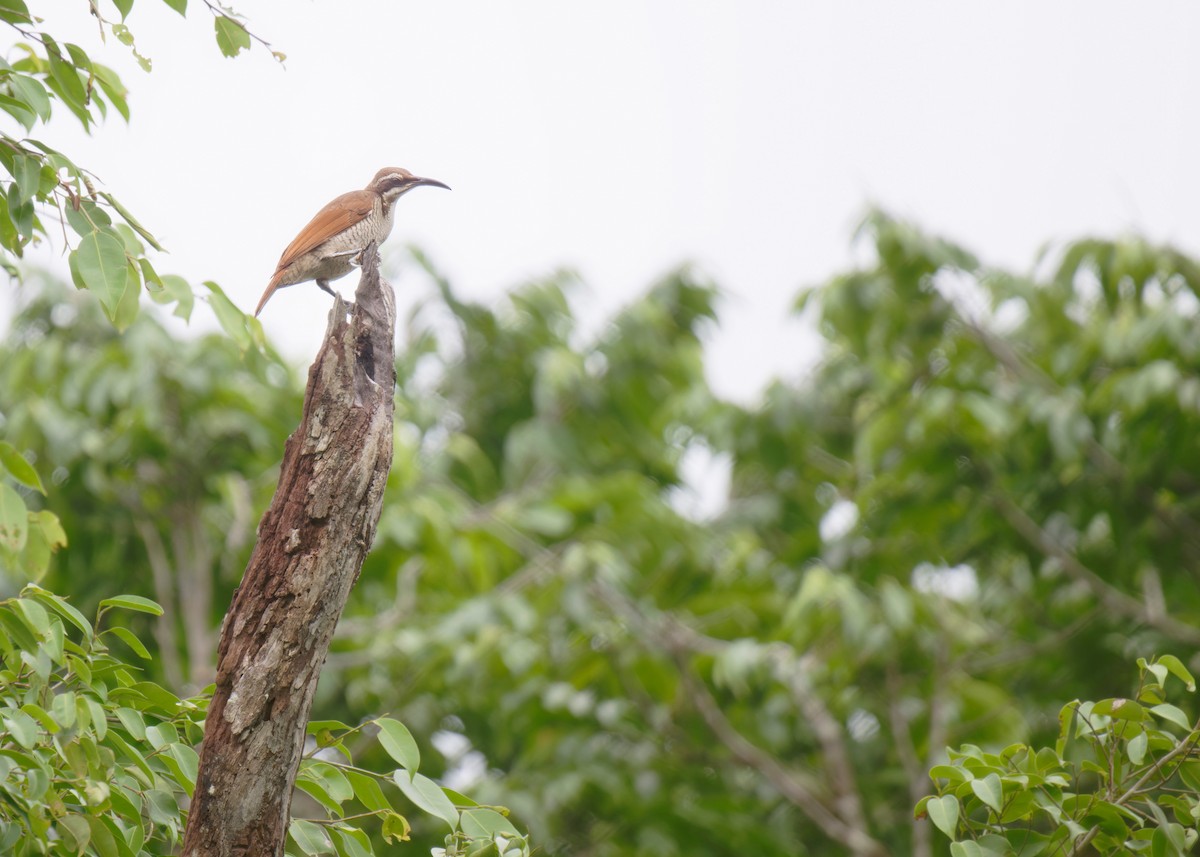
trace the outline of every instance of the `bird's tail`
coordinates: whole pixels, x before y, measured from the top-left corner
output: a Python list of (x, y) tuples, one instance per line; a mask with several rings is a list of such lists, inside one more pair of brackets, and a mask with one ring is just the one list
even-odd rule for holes
[(277, 271), (269, 283), (260, 300), (254, 313), (255, 318), (259, 315), (267, 302), (271, 297), (280, 287), (281, 273)]

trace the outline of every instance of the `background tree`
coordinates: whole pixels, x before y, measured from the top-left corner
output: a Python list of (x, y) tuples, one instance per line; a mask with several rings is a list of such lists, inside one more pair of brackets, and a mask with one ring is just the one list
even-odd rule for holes
[[(1054, 747), (1064, 701), (1121, 697), (1136, 657), (1194, 650), (1197, 602), (1190, 582), (1196, 409), (1195, 264), (1172, 250), (1134, 241), (1073, 243), (1023, 277), (983, 268), (967, 252), (876, 214), (861, 233), (870, 262), (806, 294), (801, 303), (827, 341), (825, 360), (800, 381), (774, 383), (754, 409), (718, 401), (704, 382), (702, 336), (718, 315), (716, 289), (690, 271), (672, 273), (589, 338), (577, 328), (569, 275), (529, 283), (496, 309), (465, 303), (431, 270), (437, 294), (409, 320), (398, 362), (396, 454), (377, 542), (343, 621), (317, 697), (319, 716), (353, 725), (390, 713), (411, 726), (424, 774), (511, 808), (547, 853), (945, 853), (950, 845), (911, 809), (936, 787), (927, 774), (949, 745)], [(219, 455), (261, 504), (258, 438), (282, 430), (269, 416), (287, 405), (274, 357), (248, 354), (241, 370), (219, 350), (190, 364), (198, 379), (211, 369), (242, 393), (186, 394), (162, 360), (111, 359), (106, 385), (117, 390), (150, 371), (164, 375), (146, 390), (177, 389), (177, 423), (219, 420), (224, 400), (264, 423), (231, 430)], [(88, 376), (89, 365), (49, 357), (85, 335), (31, 307), (0, 362), (63, 368), (0, 403), (8, 426), (22, 427)], [(77, 463), (46, 500), (83, 533), (112, 529), (127, 514), (84, 481)], [(107, 556), (100, 535), (75, 543), (54, 566), (55, 584), (73, 591), (140, 561)], [(709, 517), (690, 516), (683, 462), (702, 453), (730, 463), (727, 505)], [(201, 493), (210, 522), (236, 519), (233, 491)], [(65, 406), (80, 437), (118, 411)], [(413, 839), (444, 848), (437, 820), (415, 821)], [(108, 346), (116, 352), (156, 335), (137, 333), (148, 316)], [(52, 474), (58, 447), (21, 444)], [(350, 733), (346, 743), (366, 765), (386, 760)], [(183, 453), (161, 451), (154, 459), (195, 467)]]
[[(0, 161), (13, 178), (0, 202), (0, 261), (14, 277), (20, 273), (12, 262), (30, 243), (51, 235), (42, 219), (59, 219), (75, 286), (88, 290), (123, 338), (97, 322), (96, 303), (69, 296), (49, 278), (31, 284), (33, 299), (18, 318), (8, 360), (0, 427), (20, 444), (0, 440), (0, 588), (12, 594), (25, 578), (43, 576), (53, 551), (67, 542), (60, 517), (39, 505), (48, 502), (77, 518), (90, 586), (77, 587), (79, 603), (100, 599), (95, 624), (67, 600), (33, 584), (0, 602), (0, 850), (18, 854), (142, 855), (177, 846), (187, 803), (196, 810), (197, 743), (209, 696), (181, 699), (109, 651), (113, 639), (148, 661), (151, 654), (135, 634), (122, 626), (96, 630), (102, 616), (116, 606), (163, 616), (163, 607), (138, 595), (103, 596), (114, 581), (92, 574), (105, 562), (141, 582), (137, 567), (148, 567), (169, 614), (157, 626), (161, 669), (173, 686), (198, 689), (213, 671), (214, 571), (246, 547), (252, 486), (243, 474), (273, 427), (270, 412), (252, 409), (297, 399), (290, 373), (270, 350), (237, 353), (262, 344), (261, 327), (238, 311), (211, 282), (208, 299), (231, 340), (214, 337), (175, 347), (159, 322), (138, 317), (140, 287), (187, 319), (195, 297), (185, 279), (157, 274), (142, 241), (161, 251), (156, 241), (112, 195), (96, 190), (90, 174), (41, 142), (0, 133)], [(371, 854), (371, 842), (361, 825), (375, 819), (384, 842), (407, 839), (408, 821), (392, 807), (397, 797), (448, 826), (443, 853), (528, 854), (527, 843), (501, 812), (442, 789), (419, 771), (419, 753), (401, 722), (379, 716), (350, 727), (333, 720), (312, 725), (312, 749), (300, 761), (298, 782), (317, 817), (290, 820), (291, 846), (306, 853)], [(29, 40), (15, 46), (22, 59), (0, 67), (0, 105), (28, 131), (50, 118), (52, 101), (64, 105), (89, 129), (112, 106), (128, 119), (124, 88), (112, 70), (95, 63), (78, 45), (60, 45), (21, 0), (0, 4), (0, 20)], [(252, 37), (231, 9), (207, 0), (221, 50), (230, 57), (249, 46)], [(378, 736), (392, 770), (386, 777), (356, 766), (344, 739)], [(132, 48), (134, 39), (124, 22), (133, 0), (114, 0), (120, 24), (95, 2), (89, 8), (102, 29)], [(54, 461), (53, 484), (69, 485), (80, 505), (61, 492), (48, 498), (34, 461)], [(134, 533), (145, 556), (126, 562)], [(166, 0), (183, 15), (186, 0)], [(169, 461), (166, 448), (185, 453)]]
[[(863, 227), (873, 261), (805, 295), (828, 345), (824, 362), (800, 383), (772, 385), (759, 409), (741, 409), (715, 400), (704, 381), (699, 336), (713, 314), (713, 290), (685, 273), (669, 277), (588, 343), (576, 332), (562, 280), (531, 285), (495, 311), (462, 304), (441, 284), (462, 339), (439, 353), (428, 334), (400, 376), (413, 468), (398, 463), (378, 550), (359, 591), (369, 606), (347, 623), (326, 699), (401, 710), (423, 735), (441, 726), (452, 778), (478, 776), (483, 794), (504, 795), (552, 852), (828, 853), (932, 853), (945, 849), (909, 808), (931, 789), (927, 771), (947, 745), (1055, 741), (1063, 692), (1093, 698), (1124, 692), (1122, 664), (1195, 643), (1197, 602), (1191, 576), (1192, 457), (1196, 267), (1177, 252), (1136, 241), (1076, 243), (1027, 277), (985, 269), (967, 252), (875, 214)], [(679, 513), (680, 461), (696, 447), (727, 455), (734, 473), (728, 507), (714, 518), (694, 521)]]
[[(45, 584), (90, 603), (116, 591), (142, 592), (162, 605), (166, 615), (153, 626), (164, 679), (173, 689), (197, 691), (211, 681), (215, 662), (215, 631), (243, 568), (260, 509), (270, 496), (283, 440), (293, 426), (300, 402), (296, 373), (271, 350), (241, 351), (229, 337), (217, 334), (180, 339), (152, 315), (142, 314), (120, 335), (102, 315), (96, 301), (41, 276), (29, 284), (38, 295), (17, 314), (0, 359), (0, 410), (5, 414), (5, 436), (35, 462), (52, 462), (50, 501), (76, 549), (66, 553)], [(111, 572), (99, 576), (90, 572), (99, 565)]]
[[(1147, 743), (1111, 717), (1135, 659), (1146, 658), (1137, 694), (1166, 692), (1154, 655), (1176, 650), (1193, 670), (1197, 631), (1197, 296), (1200, 268), (1178, 252), (1133, 239), (1071, 243), (1019, 275), (988, 269), (964, 250), (875, 213), (860, 235), (868, 261), (800, 299), (826, 341), (825, 360), (802, 380), (774, 383), (752, 409), (717, 400), (704, 379), (702, 336), (719, 309), (716, 289), (690, 270), (669, 275), (592, 337), (580, 331), (567, 275), (528, 284), (495, 309), (464, 302), (431, 270), (439, 295), (411, 320), (399, 358), (397, 451), (377, 545), (356, 591), (321, 688), (315, 742), (380, 769), (393, 763), (513, 808), (548, 853), (936, 854), (951, 847), (911, 810), (936, 787), (927, 774), (948, 746), (968, 745), (937, 771), (935, 822), (960, 843), (1001, 853), (1013, 845), (989, 801), (1017, 800), (1018, 755), (1057, 777), (1081, 759), (1057, 748), (1064, 696), (1099, 701), (1073, 713), (1091, 724), (1072, 738), (1152, 767), (1186, 742), (1168, 723), (1138, 720)], [(125, 115), (124, 85), (76, 46), (59, 44), (20, 1), (0, 4), (0, 18), (24, 43), (0, 70), (0, 104), (21, 130), (0, 135), (0, 166), (10, 175), (0, 205), (0, 247), (11, 265), (30, 242), (64, 234), (80, 302), (34, 276), (26, 306), (0, 351), (0, 554), (8, 595), (49, 562), (48, 580), (86, 610), (124, 590), (159, 599), (166, 610), (148, 666), (171, 700), (205, 682), (212, 635), (270, 487), (275, 453), (298, 411), (297, 380), (214, 284), (205, 291), (230, 338), (178, 343), (137, 307), (141, 288), (186, 317), (194, 297), (186, 280), (157, 274), (151, 234), (66, 156), (27, 136), (60, 109), (91, 129), (110, 106)], [(66, 655), (120, 673), (51, 595), (25, 596), (58, 616), (4, 604), (5, 711), (23, 711), (41, 727), (1, 714), (3, 751), (27, 754), (0, 784), (29, 818), (85, 816), (86, 787), (64, 813), (29, 783), (121, 782), (124, 767), (70, 759), (79, 709), (43, 697), (63, 689), (101, 703), (112, 688), (92, 685)], [(1185, 800), (1165, 825), (1149, 810), (1078, 815), (1054, 847), (1187, 849), (1196, 828)], [(367, 787), (322, 769), (313, 758), (307, 788), (331, 819), (352, 799), (374, 818), (376, 842), (408, 833)], [(732, 477), (723, 509), (704, 518), (690, 513), (685, 464), (700, 455), (727, 463)], [(462, 848), (441, 801), (412, 833), (425, 847)], [(365, 847), (359, 834), (328, 835), (316, 820), (295, 842), (304, 852)], [(228, 10), (211, 4), (220, 49), (237, 54), (252, 38)], [(105, 32), (128, 44), (128, 2), (98, 14)], [(149, 789), (186, 793), (187, 779), (151, 766)], [(143, 815), (136, 805), (118, 835), (132, 850)], [(35, 652), (62, 640), (62, 662), (40, 663)], [(402, 742), (386, 713), (407, 721), (416, 740)], [(63, 529), (72, 546), (50, 561)], [(154, 834), (172, 840), (165, 812)]]

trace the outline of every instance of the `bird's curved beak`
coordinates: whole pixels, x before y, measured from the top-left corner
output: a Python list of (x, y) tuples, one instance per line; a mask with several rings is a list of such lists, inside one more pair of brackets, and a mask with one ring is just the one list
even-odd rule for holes
[(432, 186), (450, 190), (451, 188), (443, 182), (430, 178), (416, 177), (412, 183), (413, 187), (425, 185), (426, 186)]

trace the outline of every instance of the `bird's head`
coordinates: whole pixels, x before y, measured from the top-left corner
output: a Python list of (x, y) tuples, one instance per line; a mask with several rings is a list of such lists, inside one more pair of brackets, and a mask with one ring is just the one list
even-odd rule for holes
[(402, 168), (383, 168), (377, 174), (366, 188), (381, 195), (386, 203), (390, 205), (395, 200), (413, 188), (421, 186), (434, 186), (450, 190), (449, 186), (435, 179), (419, 177)]

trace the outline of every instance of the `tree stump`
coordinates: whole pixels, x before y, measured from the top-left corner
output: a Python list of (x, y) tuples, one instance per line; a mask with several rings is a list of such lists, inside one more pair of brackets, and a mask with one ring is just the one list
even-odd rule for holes
[(353, 307), (336, 297), (324, 342), (309, 372), (301, 424), (286, 442), (278, 486), (259, 528), (258, 541), (222, 626), (215, 691), (208, 711), (196, 785), (183, 844), (183, 857), (276, 857), (284, 852), (291, 802), (314, 691), (336, 624), (374, 538), (391, 461), (393, 444), (395, 300), (391, 287), (379, 276), (379, 255), (373, 243), (363, 253), (363, 267)]

